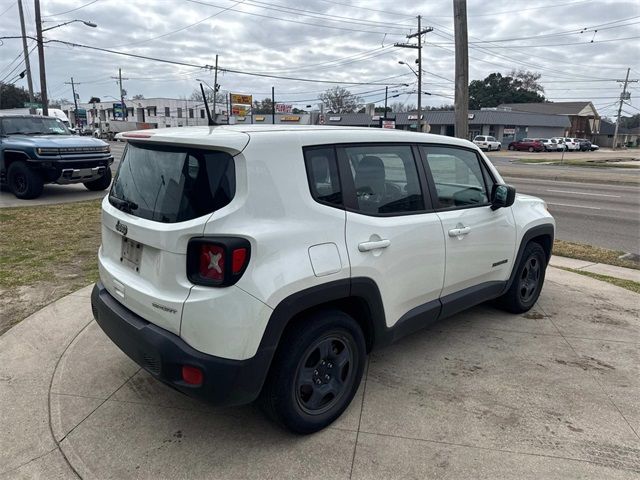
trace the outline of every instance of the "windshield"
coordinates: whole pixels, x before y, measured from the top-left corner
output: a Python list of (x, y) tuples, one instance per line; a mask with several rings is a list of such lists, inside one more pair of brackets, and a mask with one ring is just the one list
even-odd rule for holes
[(229, 204), (235, 194), (235, 169), (233, 157), (225, 152), (176, 147), (136, 145), (129, 142), (115, 179), (109, 197), (112, 205), (135, 216), (165, 223), (172, 223), (185, 221), (211, 213)]
[(0, 118), (3, 135), (21, 134), (26, 135), (70, 135), (69, 131), (62, 121), (56, 118), (32, 116), (33, 117), (12, 117)]

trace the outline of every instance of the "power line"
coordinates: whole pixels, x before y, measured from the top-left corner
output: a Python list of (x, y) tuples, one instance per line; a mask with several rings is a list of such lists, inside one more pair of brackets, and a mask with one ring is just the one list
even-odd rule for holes
[(0, 13), (0, 17), (7, 13), (17, 2), (16, 3), (15, 1), (11, 3), (8, 8), (7, 8), (3, 11)]
[(52, 17), (62, 15), (76, 11), (91, 5), (99, 1), (100, 0), (93, 0), (89, 2), (78, 7), (65, 11), (56, 13), (56, 14), (43, 15), (42, 17)]

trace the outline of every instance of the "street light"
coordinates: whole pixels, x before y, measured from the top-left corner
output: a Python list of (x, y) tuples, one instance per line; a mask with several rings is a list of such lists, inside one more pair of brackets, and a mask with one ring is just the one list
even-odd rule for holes
[(49, 27), (41, 30), (43, 32), (57, 28), (76, 22), (80, 22), (87, 26), (92, 28), (96, 28), (97, 24), (87, 21), (78, 19), (74, 19), (55, 26)]
[(418, 73), (407, 63), (401, 60), (402, 61), (398, 61), (399, 64), (407, 66), (416, 77), (419, 77)]

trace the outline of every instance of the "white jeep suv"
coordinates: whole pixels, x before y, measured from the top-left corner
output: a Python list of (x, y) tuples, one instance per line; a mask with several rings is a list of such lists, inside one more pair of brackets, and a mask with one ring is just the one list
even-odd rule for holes
[(308, 434), (327, 426), (345, 410), (358, 388), (368, 353), (434, 322), (490, 299), (512, 312), (525, 312), (535, 304), (541, 290), (552, 248), (555, 224), (542, 199), (515, 194), (477, 147), (468, 141), (443, 136), (371, 128), (242, 126), (151, 129), (123, 134), (128, 143), (109, 194), (102, 205), (102, 244), (99, 251), (100, 278), (91, 295), (93, 313), (102, 330), (131, 358), (158, 379), (185, 393), (221, 405), (239, 405), (259, 399), (270, 416), (292, 431)]

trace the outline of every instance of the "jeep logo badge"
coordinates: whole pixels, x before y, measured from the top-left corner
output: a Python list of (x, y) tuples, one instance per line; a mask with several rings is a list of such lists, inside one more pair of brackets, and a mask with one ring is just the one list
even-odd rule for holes
[(128, 231), (128, 227), (124, 224), (122, 223), (118, 220), (115, 227), (116, 231), (117, 231), (121, 233), (125, 236), (126, 236)]

